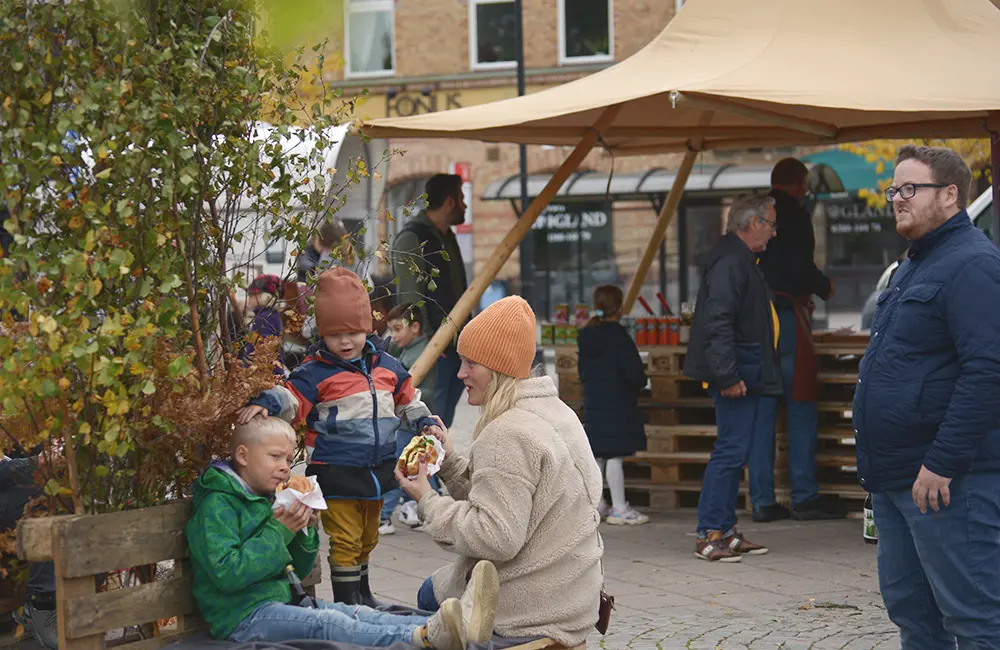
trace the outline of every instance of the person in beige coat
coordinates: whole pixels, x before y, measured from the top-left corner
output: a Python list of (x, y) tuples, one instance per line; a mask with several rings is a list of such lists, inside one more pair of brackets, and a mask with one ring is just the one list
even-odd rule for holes
[(495, 565), (501, 582), (494, 629), (498, 635), (510, 638), (547, 637), (569, 647), (583, 644), (597, 621), (603, 578), (601, 564), (603, 546), (598, 531), (602, 479), (583, 427), (575, 413), (559, 399), (555, 385), (548, 376), (530, 378), (535, 349), (535, 318), (528, 303), (514, 295), (491, 305), (465, 327), (457, 343), (462, 362), (459, 376), (465, 384), (471, 404), (483, 407), (468, 458), (456, 453), (446, 430), (441, 435), (447, 453), (439, 475), (451, 496), (439, 496), (427, 483), (425, 465), (417, 478), (408, 479), (396, 471), (402, 488), (417, 501), (425, 532), (458, 555), (458, 560), (434, 573), (419, 590), (417, 607), (433, 612), (446, 599), (462, 593), (476, 561), (487, 560)]

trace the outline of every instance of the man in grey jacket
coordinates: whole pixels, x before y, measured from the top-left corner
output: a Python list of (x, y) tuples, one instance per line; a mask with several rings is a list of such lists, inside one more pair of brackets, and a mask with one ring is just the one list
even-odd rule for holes
[[(398, 286), (399, 304), (424, 302), (421, 310), (422, 322), (428, 324), (427, 335), (432, 336), (468, 287), (463, 259), (456, 237), (451, 228), (464, 222), (466, 206), (462, 191), (462, 178), (456, 175), (439, 174), (430, 178), (425, 185), (427, 208), (408, 221), (392, 243), (391, 256), (393, 270)], [(464, 383), (457, 378), (460, 360), (455, 347), (450, 344), (437, 363), (438, 375), (434, 398), (438, 413), (446, 426), (450, 426), (454, 417), (455, 409), (464, 389)]]
[(710, 561), (739, 562), (742, 555), (766, 554), (767, 548), (747, 541), (736, 529), (736, 506), (739, 486), (756, 428), (771, 426), (782, 384), (776, 349), (777, 343), (776, 321), (770, 292), (755, 259), (776, 233), (774, 198), (761, 196), (744, 196), (736, 199), (729, 212), (727, 234), (721, 238), (710, 253), (698, 297), (684, 369), (685, 375), (702, 381), (715, 402), (717, 433), (715, 444), (703, 477), (698, 509), (696, 557)]

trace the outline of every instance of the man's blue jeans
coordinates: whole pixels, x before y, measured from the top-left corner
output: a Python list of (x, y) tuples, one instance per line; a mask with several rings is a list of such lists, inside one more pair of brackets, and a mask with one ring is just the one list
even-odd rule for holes
[[(804, 402), (791, 399), (794, 376), (797, 335), (795, 313), (790, 310), (779, 310), (778, 314), (780, 331), (778, 348), (788, 423), (788, 461), (792, 508), (818, 497), (818, 487), (815, 477), (815, 465), (818, 423), (818, 411), (816, 402)], [(768, 423), (756, 429), (749, 461), (749, 474), (751, 502), (756, 509), (775, 504), (774, 470), (775, 460), (775, 429), (777, 412), (775, 408)]]
[(903, 650), (935, 650), (954, 647), (957, 640), (959, 650), (1000, 649), (1000, 473), (975, 473), (958, 476), (950, 485), (950, 505), (935, 512), (920, 513), (913, 501), (909, 488), (873, 494), (874, 517), (878, 532), (878, 565), (880, 589), (890, 619), (899, 627)]
[(437, 411), (436, 413), (442, 420), (446, 427), (451, 427), (454, 418), (457, 405), (465, 388), (464, 382), (457, 377), (461, 363), (461, 359), (455, 347), (449, 345), (443, 355), (437, 362), (437, 382), (434, 397), (434, 404)]
[(698, 534), (703, 535), (710, 531), (729, 531), (736, 525), (736, 508), (743, 467), (747, 462), (755, 430), (766, 424), (776, 408), (777, 398), (751, 395), (736, 399), (729, 399), (713, 391), (716, 412), (717, 430), (716, 441), (702, 480), (702, 488), (698, 505)]
[(428, 618), (422, 616), (389, 614), (365, 607), (318, 601), (317, 608), (304, 608), (276, 602), (262, 605), (255, 610), (231, 633), (229, 640), (239, 643), (258, 642), (276, 642), (304, 639), (320, 639), (364, 646), (384, 647), (397, 643), (411, 644), (414, 630), (424, 624)]

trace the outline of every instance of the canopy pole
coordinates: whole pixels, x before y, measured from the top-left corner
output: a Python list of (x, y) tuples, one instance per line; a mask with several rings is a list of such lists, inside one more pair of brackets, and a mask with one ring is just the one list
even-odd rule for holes
[[(656, 225), (635, 273), (624, 301), (622, 313), (629, 314), (641, 290), (650, 266), (683, 195), (686, 184), (694, 165), (697, 154), (704, 144), (704, 137), (698, 137), (688, 143), (686, 152), (668, 195), (661, 209)], [(709, 126), (715, 113), (707, 109), (702, 115), (697, 129), (703, 129)]]
[(667, 229), (678, 206), (686, 184), (694, 165), (698, 151), (692, 149), (686, 152), (676, 176), (669, 194), (658, 217), (658, 220), (634, 275), (623, 304), (622, 313), (626, 315), (630, 313), (643, 285), (649, 269)]
[(572, 172), (576, 170), (606, 131), (622, 108), (619, 104), (606, 108), (592, 127), (553, 175), (539, 194), (523, 212), (516, 223), (493, 252), (481, 271), (476, 275), (411, 369), (410, 374), (415, 385), (419, 385), (430, 369), (446, 348), (455, 338), (460, 324), (464, 323), (485, 290), (489, 286), (520, 242), (530, 231), (538, 217), (551, 201)]

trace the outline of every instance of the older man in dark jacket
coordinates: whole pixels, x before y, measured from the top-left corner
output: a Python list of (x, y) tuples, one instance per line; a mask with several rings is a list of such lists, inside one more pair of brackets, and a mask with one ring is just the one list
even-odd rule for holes
[(715, 401), (717, 428), (715, 445), (703, 477), (698, 509), (696, 557), (710, 561), (737, 562), (746, 554), (764, 554), (767, 549), (746, 540), (735, 528), (739, 485), (756, 429), (762, 426), (772, 426), (777, 400), (781, 393), (781, 377), (776, 353), (777, 319), (771, 303), (770, 292), (756, 263), (756, 255), (764, 250), (775, 233), (774, 201), (771, 197), (745, 196), (734, 201), (728, 216), (728, 233), (722, 237), (710, 253), (699, 292), (684, 369), (686, 375), (702, 381)]
[(881, 592), (890, 618), (900, 627), (903, 650), (962, 647), (967, 648), (1000, 648), (1000, 252), (971, 223), (965, 210), (972, 175), (960, 156), (947, 148), (905, 146), (899, 151), (892, 186), (885, 191), (896, 212), (897, 231), (911, 242), (908, 254), (886, 291), (879, 297), (871, 331), (871, 340), (861, 366), (853, 407), (859, 480), (872, 495), (879, 536), (878, 561)]

